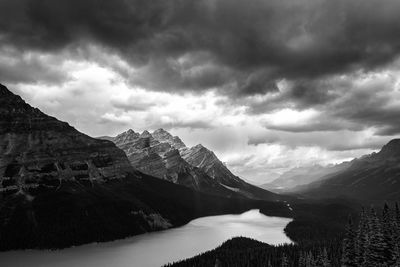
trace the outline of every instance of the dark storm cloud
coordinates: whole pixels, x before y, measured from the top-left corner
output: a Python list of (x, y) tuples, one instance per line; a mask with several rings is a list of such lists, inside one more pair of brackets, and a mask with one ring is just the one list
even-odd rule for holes
[[(396, 0), (339, 0), (335, 1), (293, 0), (256, 0), (252, 1), (236, 0), (113, 0), (81, 0), (77, 1), (65, 0), (1, 0), (0, 5), (0, 35), (3, 42), (16, 46), (21, 49), (58, 50), (80, 42), (96, 43), (111, 49), (136, 67), (152, 70), (153, 88), (166, 90), (181, 89), (197, 90), (218, 86), (231, 89), (237, 93), (250, 95), (275, 90), (275, 81), (282, 78), (297, 80), (312, 79), (334, 73), (340, 73), (356, 69), (369, 69), (388, 63), (400, 53), (400, 2)], [(212, 65), (192, 75), (183, 75), (184, 68), (175, 62), (182, 56), (199, 52), (207, 53)], [(320, 102), (313, 94), (294, 96)], [(198, 62), (199, 69), (208, 62)], [(296, 90), (300, 93), (308, 90)]]
[[(358, 76), (353, 74), (328, 77), (326, 79), (318, 81), (308, 81), (302, 84), (294, 83), (283, 92), (259, 102), (248, 100), (246, 105), (250, 106), (249, 112), (252, 114), (259, 114), (288, 107), (298, 110), (313, 110), (314, 116), (307, 121), (285, 124), (284, 120), (277, 124), (273, 124), (267, 121), (262, 124), (270, 130), (276, 130), (296, 133), (320, 131), (333, 131), (344, 130), (359, 131), (369, 128), (375, 128), (375, 134), (384, 136), (400, 134), (400, 127), (398, 121), (400, 114), (400, 95), (398, 89), (398, 78), (399, 68), (394, 65), (382, 73), (365, 73)], [(295, 92), (300, 89), (304, 89), (300, 92)]]
[[(0, 61), (0, 80), (12, 83), (27, 83), (38, 82), (60, 84), (68, 78), (59, 63), (42, 57), (25, 57), (31, 54), (51, 54), (74, 60), (94, 61), (119, 73), (132, 85), (151, 90), (174, 92), (192, 91), (199, 92), (215, 87), (220, 94), (229, 96), (223, 105), (235, 105), (247, 107), (247, 115), (258, 115), (287, 108), (297, 110), (313, 109), (322, 114), (309, 124), (277, 125), (263, 125), (269, 129), (290, 133), (332, 132), (342, 129), (357, 131), (373, 126), (379, 135), (392, 135), (400, 133), (398, 121), (400, 110), (396, 104), (390, 104), (395, 85), (390, 81), (369, 82), (360, 85), (353, 81), (367, 74), (392, 68), (393, 61), (400, 56), (400, 1), (392, 0), (202, 0), (0, 0), (0, 56), (14, 59)], [(145, 101), (133, 105), (124, 102), (112, 103), (116, 108), (128, 111), (145, 111), (154, 104)], [(167, 123), (163, 127), (209, 128), (214, 126), (202, 121), (179, 122)], [(278, 86), (282, 82), (288, 83), (284, 90)]]
[(62, 60), (59, 58), (45, 58), (39, 54), (29, 54), (25, 55), (20, 51), (10, 48), (0, 47), (0, 81), (4, 83), (34, 83), (37, 81), (48, 84), (58, 84), (68, 79), (68, 74), (58, 68), (54, 68), (54, 64), (60, 63)]
[(395, 93), (391, 93), (394, 86), (390, 81), (377, 79), (377, 81), (372, 81), (366, 85), (349, 92), (347, 97), (345, 97), (332, 106), (330, 111), (334, 116), (339, 117), (351, 122), (357, 123), (366, 127), (377, 127), (377, 135), (391, 135), (400, 134), (400, 127), (399, 123), (400, 113), (400, 106), (398, 102), (392, 102), (398, 100), (399, 95), (395, 90)]

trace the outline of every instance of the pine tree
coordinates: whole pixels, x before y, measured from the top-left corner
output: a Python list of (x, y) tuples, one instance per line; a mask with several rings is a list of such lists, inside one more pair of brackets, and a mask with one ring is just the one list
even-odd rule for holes
[(371, 209), (369, 220), (369, 234), (368, 232), (369, 238), (369, 243), (367, 247), (366, 261), (365, 266), (368, 267), (375, 267), (380, 265), (385, 262), (385, 256), (384, 251), (387, 249), (384, 240), (381, 224), (378, 218), (374, 209)]
[(400, 228), (400, 211), (399, 207), (398, 202), (396, 202), (395, 207), (395, 220), (398, 228)]
[(398, 203), (396, 201), (395, 208), (395, 217), (394, 219), (396, 227), (396, 243), (399, 244), (400, 242), (400, 211)]
[(288, 259), (284, 253), (282, 256), (281, 263), (281, 267), (287, 267), (289, 266), (289, 262)]
[(342, 257), (341, 261), (342, 267), (357, 267), (356, 259), (356, 255), (355, 244), (356, 235), (353, 228), (353, 223), (351, 217), (349, 217), (349, 220), (346, 229), (345, 237), (343, 241), (342, 250)]
[(312, 252), (308, 252), (310, 253), (307, 253), (306, 260), (306, 267), (314, 267), (316, 266), (314, 258)]
[(362, 208), (362, 213), (361, 211), (360, 219), (356, 235), (356, 240), (355, 244), (356, 248), (356, 262), (357, 266), (362, 266), (365, 264), (366, 258), (366, 251), (368, 243), (368, 226), (367, 222), (368, 220), (367, 215), (364, 208)]
[(298, 266), (301, 267), (306, 267), (306, 259), (304, 254), (301, 250), (299, 254), (299, 261)]
[(393, 265), (396, 257), (395, 254), (395, 238), (396, 231), (395, 230), (396, 226), (394, 223), (393, 217), (390, 211), (389, 207), (387, 203), (385, 203), (382, 215), (382, 229), (384, 250), (383, 252), (384, 260), (389, 266)]
[(331, 267), (331, 265), (328, 255), (326, 248), (324, 248), (322, 254), (322, 259), (321, 266), (324, 267)]

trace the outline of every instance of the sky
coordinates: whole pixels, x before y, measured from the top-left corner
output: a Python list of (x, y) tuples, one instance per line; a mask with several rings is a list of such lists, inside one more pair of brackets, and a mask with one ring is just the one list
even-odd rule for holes
[(400, 0), (122, 0), (0, 0), (0, 82), (44, 112), (69, 123), (79, 130), (92, 136), (114, 136), (130, 128), (138, 132), (163, 128), (180, 137), (189, 147), (201, 143), (213, 151), (236, 174), (247, 180), (257, 184), (269, 181), (288, 169), (299, 166), (339, 163), (377, 150), (388, 141), (400, 135)]

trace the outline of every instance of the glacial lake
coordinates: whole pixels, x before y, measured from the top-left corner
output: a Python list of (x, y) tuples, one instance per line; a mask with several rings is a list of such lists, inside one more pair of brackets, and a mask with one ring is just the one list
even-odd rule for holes
[(0, 266), (15, 267), (90, 267), (159, 267), (167, 263), (185, 259), (215, 248), (230, 238), (240, 236), (252, 238), (273, 245), (292, 242), (284, 233), (284, 228), (292, 219), (266, 216), (255, 210), (251, 210), (238, 215), (225, 215), (204, 217), (196, 219), (181, 227), (164, 231), (144, 234), (121, 240), (103, 243), (96, 243), (55, 251), (45, 251), (35, 250), (0, 252)]

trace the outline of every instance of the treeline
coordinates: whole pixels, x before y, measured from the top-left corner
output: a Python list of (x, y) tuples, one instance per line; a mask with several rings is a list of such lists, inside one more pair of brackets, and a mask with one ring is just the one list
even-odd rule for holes
[(400, 267), (400, 211), (397, 202), (392, 210), (387, 204), (385, 204), (380, 217), (373, 208), (368, 212), (363, 209), (357, 228), (350, 219), (346, 228), (346, 232), (343, 244), (342, 266), (347, 267)]
[(217, 248), (211, 251), (199, 255), (193, 258), (172, 264), (169, 264), (164, 267), (203, 267), (207, 266), (224, 267), (275, 267), (279, 266), (288, 267), (313, 267), (320, 266), (322, 267), (339, 266), (339, 263), (334, 259), (340, 259), (340, 244), (330, 244), (333, 246), (321, 247), (317, 246), (305, 248), (297, 245), (291, 244), (277, 246), (273, 246), (254, 240), (248, 238), (238, 237), (227, 241)]
[[(347, 224), (343, 220), (341, 229), (338, 225), (339, 220), (338, 213), (332, 217), (318, 212), (316, 208), (310, 209), (313, 217), (301, 211), (301, 217), (304, 223), (312, 219), (318, 219), (317, 223), (310, 225), (314, 228), (297, 226), (294, 229), (299, 239), (295, 240), (296, 244), (273, 246), (246, 238), (233, 238), (215, 249), (190, 259), (167, 265), (169, 267), (198, 267), (202, 266), (229, 267), (281, 267), (384, 267), (400, 267), (400, 210), (397, 203), (392, 209), (386, 203), (383, 208), (378, 211), (372, 208), (368, 211), (362, 209), (361, 215), (353, 214), (350, 218), (355, 217), (356, 224), (349, 218)], [(326, 212), (334, 213), (336, 211), (329, 209), (322, 209)], [(328, 222), (326, 218), (336, 218), (336, 221)], [(316, 235), (320, 235), (320, 239), (316, 240)], [(332, 233), (337, 229), (336, 236)]]

